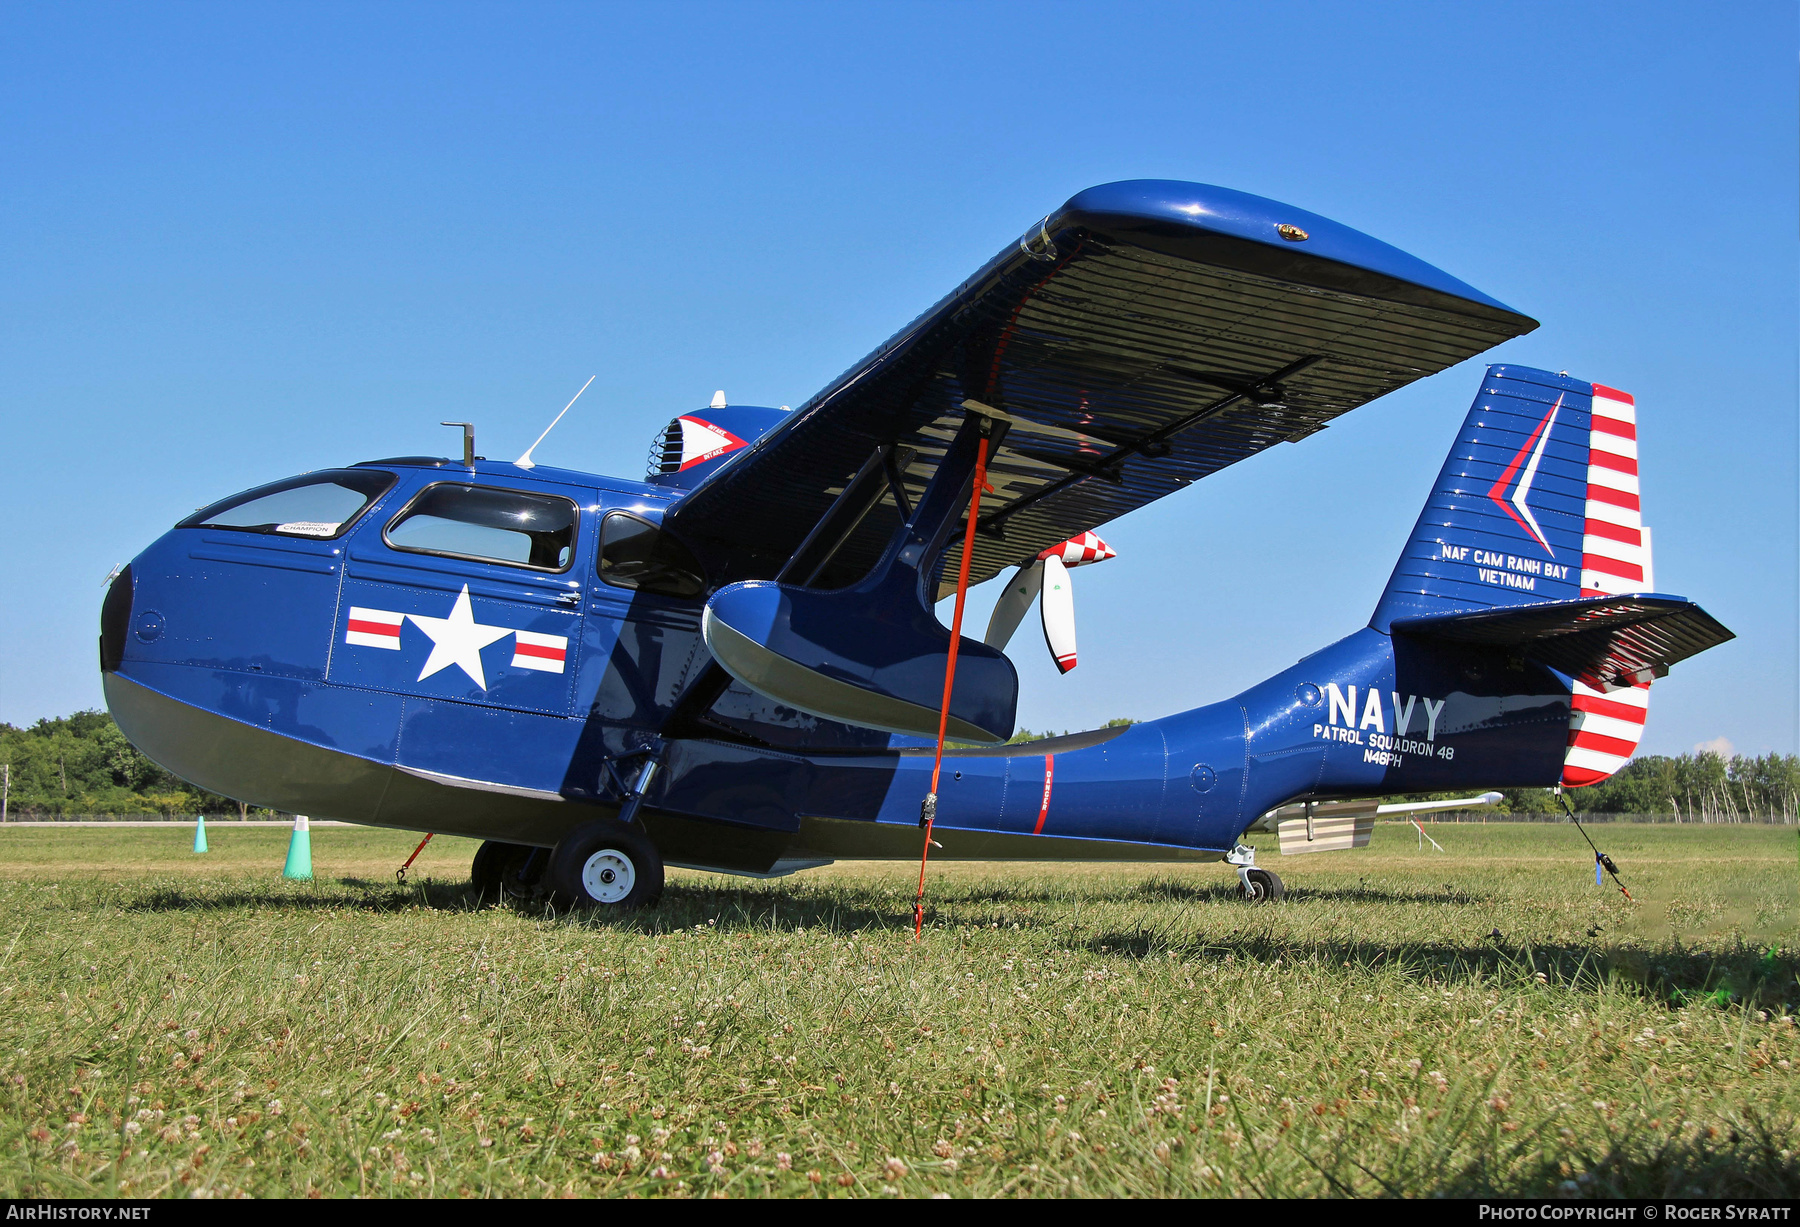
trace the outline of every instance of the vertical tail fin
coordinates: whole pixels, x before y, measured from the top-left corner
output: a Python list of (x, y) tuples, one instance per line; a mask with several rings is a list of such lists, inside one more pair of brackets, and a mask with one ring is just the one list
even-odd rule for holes
[[(1608, 387), (1530, 368), (1494, 365), (1489, 371), (1370, 623), (1385, 632), (1396, 619), (1651, 591), (1652, 564), (1649, 536), (1641, 521), (1634, 398)], [(1596, 783), (1620, 769), (1639, 743), (1647, 710), (1648, 679), (1610, 694), (1572, 680), (1572, 719), (1562, 781), (1572, 786)]]

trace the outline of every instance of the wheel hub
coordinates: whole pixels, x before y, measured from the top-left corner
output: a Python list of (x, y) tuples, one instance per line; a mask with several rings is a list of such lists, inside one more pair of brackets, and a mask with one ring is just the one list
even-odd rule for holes
[(636, 879), (635, 867), (627, 855), (616, 849), (601, 849), (590, 856), (585, 863), (581, 875), (582, 884), (587, 894), (598, 903), (607, 904), (620, 902), (630, 894)]

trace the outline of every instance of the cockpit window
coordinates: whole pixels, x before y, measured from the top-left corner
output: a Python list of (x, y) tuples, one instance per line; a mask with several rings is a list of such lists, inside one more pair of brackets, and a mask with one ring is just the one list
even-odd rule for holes
[(706, 589), (702, 566), (687, 547), (656, 525), (624, 512), (613, 512), (603, 517), (598, 563), (598, 575), (606, 584), (681, 598), (702, 596)]
[(373, 501), (386, 492), (396, 482), (396, 475), (378, 470), (347, 469), (318, 471), (251, 489), (204, 508), (177, 524), (177, 528), (205, 527), (322, 539), (340, 537)]
[(386, 542), (395, 549), (523, 566), (546, 571), (566, 571), (572, 561), (577, 513), (574, 503), (567, 499), (513, 490), (444, 482), (427, 487), (385, 530)]

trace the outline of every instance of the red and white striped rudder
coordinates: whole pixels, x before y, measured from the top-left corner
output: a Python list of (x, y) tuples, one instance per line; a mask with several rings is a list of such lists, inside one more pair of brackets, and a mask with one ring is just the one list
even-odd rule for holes
[[(1580, 595), (1590, 597), (1653, 591), (1653, 566), (1650, 533), (1642, 524), (1635, 403), (1629, 394), (1595, 383), (1593, 391)], [(1604, 692), (1578, 679), (1573, 684), (1571, 725), (1562, 781), (1565, 786), (1580, 787), (1599, 783), (1619, 771), (1637, 750), (1647, 715), (1650, 680), (1646, 677), (1627, 687)]]

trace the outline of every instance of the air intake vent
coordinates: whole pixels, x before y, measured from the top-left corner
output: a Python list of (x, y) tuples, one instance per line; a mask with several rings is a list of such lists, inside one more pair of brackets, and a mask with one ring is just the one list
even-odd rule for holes
[(647, 475), (652, 477), (675, 472), (680, 469), (683, 455), (683, 429), (679, 418), (671, 421), (662, 433), (653, 439), (647, 462)]

